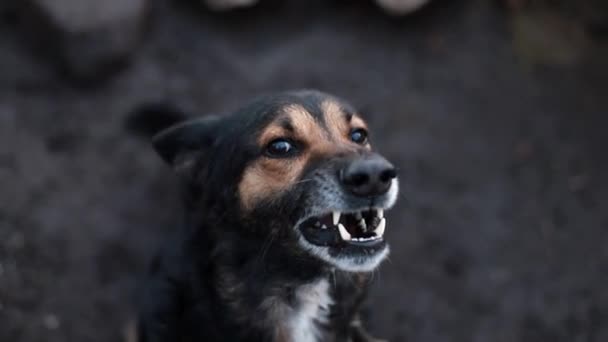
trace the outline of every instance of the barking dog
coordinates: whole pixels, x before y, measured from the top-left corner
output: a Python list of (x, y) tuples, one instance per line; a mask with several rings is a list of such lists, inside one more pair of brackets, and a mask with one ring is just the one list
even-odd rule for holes
[(154, 137), (154, 146), (163, 159), (175, 170), (182, 182), (186, 208), (185, 222), (176, 240), (166, 243), (164, 252), (154, 261), (144, 286), (139, 323), (140, 342), (172, 341), (269, 341), (294, 342), (339, 341), (374, 341), (362, 328), (358, 313), (372, 272), (390, 252), (384, 236), (387, 223), (383, 213), (395, 203), (398, 190), (395, 168), (371, 147), (365, 122), (349, 104), (332, 96), (317, 91), (295, 91), (261, 98), (231, 115), (186, 121), (163, 131)]

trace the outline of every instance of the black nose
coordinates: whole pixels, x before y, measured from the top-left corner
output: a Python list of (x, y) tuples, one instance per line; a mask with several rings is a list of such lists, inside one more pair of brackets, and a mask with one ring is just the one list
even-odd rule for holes
[(354, 160), (349, 163), (341, 172), (340, 177), (343, 184), (350, 192), (358, 196), (367, 197), (379, 196), (384, 194), (389, 190), (392, 179), (396, 178), (397, 174), (393, 165), (385, 159), (378, 155), (373, 155), (368, 157)]

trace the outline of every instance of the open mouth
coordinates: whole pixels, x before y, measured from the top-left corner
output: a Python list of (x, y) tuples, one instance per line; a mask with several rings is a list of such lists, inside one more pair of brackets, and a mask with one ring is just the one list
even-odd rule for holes
[(306, 240), (314, 245), (323, 246), (338, 246), (342, 245), (369, 246), (373, 246), (382, 243), (386, 225), (386, 221), (383, 209), (370, 208), (365, 210), (350, 212), (342, 212), (334, 211), (328, 214), (316, 217), (311, 217), (300, 223), (299, 228)]

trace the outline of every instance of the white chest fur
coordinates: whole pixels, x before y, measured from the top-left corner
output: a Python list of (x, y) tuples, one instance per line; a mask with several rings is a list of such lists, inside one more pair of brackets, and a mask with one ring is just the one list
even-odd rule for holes
[(317, 342), (321, 336), (317, 323), (326, 323), (328, 319), (328, 315), (330, 307), (333, 303), (329, 293), (330, 286), (327, 279), (322, 279), (313, 283), (301, 286), (296, 290), (295, 297), (295, 303), (287, 318), (287, 330), (291, 342)]

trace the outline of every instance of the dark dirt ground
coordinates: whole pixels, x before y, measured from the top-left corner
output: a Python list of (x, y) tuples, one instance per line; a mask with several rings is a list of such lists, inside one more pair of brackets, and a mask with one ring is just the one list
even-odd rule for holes
[(131, 137), (124, 129), (125, 115), (141, 102), (170, 99), (186, 109), (201, 113), (231, 110), (257, 94), (309, 86), (332, 92), (361, 105), (374, 128), (376, 145), (402, 169), (402, 198), (397, 208), (388, 214), (392, 256), (377, 274), (368, 317), (373, 332), (392, 341), (557, 342), (608, 341), (608, 160), (606, 156), (608, 96), (608, 41), (595, 38), (583, 57), (567, 64), (539, 66), (522, 57), (515, 47), (508, 13), (482, 0), (464, 2), (446, 1), (408, 19), (392, 20), (362, 3), (311, 1), (279, 6), (274, 4), (224, 16), (159, 5), (149, 37), (130, 68), (99, 88), (84, 90), (70, 86), (23, 48), (10, 24), (0, 27), (0, 341), (119, 341), (131, 312), (134, 284), (154, 249), (171, 229), (179, 208), (172, 175), (143, 140)]

